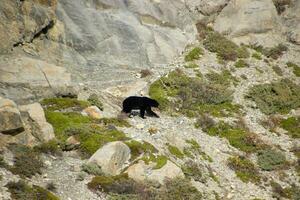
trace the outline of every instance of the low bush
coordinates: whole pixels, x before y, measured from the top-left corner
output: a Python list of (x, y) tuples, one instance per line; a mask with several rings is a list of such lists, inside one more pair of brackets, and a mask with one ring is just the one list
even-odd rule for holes
[(38, 174), (42, 174), (43, 163), (40, 157), (40, 154), (35, 151), (31, 148), (26, 146), (20, 145), (12, 145), (14, 146), (10, 146), (10, 148), (14, 154), (14, 165), (10, 167), (9, 168), (9, 169), (12, 173), (20, 175), (22, 177), (26, 177), (31, 178), (33, 175)]
[(183, 67), (187, 68), (191, 68), (192, 69), (200, 67), (197, 65), (198, 64), (191, 62), (193, 63), (189, 63)]
[(62, 150), (58, 141), (56, 140), (51, 140), (45, 143), (40, 144), (34, 147), (34, 150), (39, 152), (41, 153), (50, 154), (56, 156), (61, 156), (62, 154)]
[(290, 0), (273, 0), (273, 2), (275, 6), (278, 13), (279, 14), (283, 13), (285, 10), (286, 6), (287, 6), (291, 5), (292, 1)]
[(271, 48), (267, 48), (263, 50), (263, 54), (267, 57), (274, 58), (272, 59), (277, 59), (283, 55), (283, 53), (287, 51), (288, 50), (287, 46), (286, 46), (283, 44), (278, 44), (278, 45)]
[(249, 67), (249, 64), (245, 61), (246, 60), (240, 59), (235, 63), (235, 67), (238, 68), (244, 68)]
[(144, 69), (140, 71), (141, 77), (142, 78), (144, 78), (152, 75), (152, 72), (148, 69)]
[(254, 86), (250, 88), (249, 92), (246, 97), (254, 101), (258, 107), (263, 113), (268, 114), (282, 113), (286, 113), (293, 109), (300, 107), (300, 86), (287, 79), (283, 79), (279, 82), (275, 82), (268, 84), (263, 84)]
[(192, 49), (185, 57), (185, 61), (187, 62), (199, 59), (201, 55), (205, 54), (204, 53), (203, 49), (199, 48), (200, 47), (196, 47)]
[(81, 167), (82, 171), (86, 172), (86, 173), (99, 176), (103, 175), (103, 173), (101, 167), (100, 167), (95, 163), (85, 163), (87, 164), (83, 164)]
[(157, 153), (158, 151), (153, 145), (147, 142), (143, 142), (143, 143), (133, 140), (125, 142), (128, 147), (130, 148), (131, 152), (131, 159), (133, 160), (137, 158), (137, 157), (143, 153), (150, 154)]
[(92, 106), (96, 106), (101, 110), (103, 111), (104, 107), (103, 108), (103, 104), (100, 100), (97, 94), (93, 93), (94, 94), (91, 94), (87, 100)]
[(261, 122), (263, 126), (271, 131), (275, 132), (275, 130), (280, 124), (282, 120), (282, 118), (276, 115), (269, 115), (271, 116), (267, 116), (269, 117)]
[(264, 149), (266, 150), (259, 151), (257, 157), (257, 162), (260, 168), (263, 170), (269, 171), (281, 168), (287, 164), (287, 162), (284, 154), (276, 150), (272, 149)]
[(260, 53), (256, 52), (255, 51), (252, 55), (252, 57), (258, 60), (262, 60), (262, 55)]
[(272, 180), (271, 185), (273, 192), (273, 196), (277, 199), (281, 199), (283, 198), (296, 200), (300, 199), (300, 190), (299, 186), (294, 185), (294, 184), (291, 186), (283, 188), (281, 185), (273, 181)]
[(189, 160), (182, 166), (182, 170), (185, 175), (187, 178), (191, 178), (195, 180), (196, 181), (203, 182), (201, 183), (206, 183), (207, 180), (206, 179), (203, 174), (203, 170), (200, 166), (200, 165), (193, 161)]
[(287, 134), (293, 138), (300, 138), (300, 117), (290, 117), (281, 121), (281, 125), (280, 126), (289, 132)]
[(294, 72), (295, 76), (300, 77), (300, 68), (297, 64), (290, 62), (288, 62), (287, 65), (288, 67), (293, 69), (293, 74)]
[(202, 114), (204, 115), (200, 115), (197, 119), (195, 123), (195, 127), (197, 128), (201, 128), (203, 131), (207, 131), (209, 128), (213, 127), (216, 123), (213, 118), (206, 114)]
[(249, 160), (243, 157), (241, 157), (235, 156), (237, 157), (232, 157), (228, 159), (228, 165), (231, 169), (235, 171), (236, 174), (242, 181), (247, 183), (248, 182), (259, 183), (261, 178), (260, 178), (258, 170), (253, 163)]
[(216, 32), (209, 32), (203, 42), (205, 48), (212, 52), (216, 53), (218, 57), (222, 58), (223, 60), (227, 60), (234, 61), (238, 58), (247, 58), (249, 57), (249, 53), (247, 49), (243, 46), (241, 47), (236, 44), (220, 34)]
[(25, 183), (25, 182), (21, 180), (18, 182), (9, 182), (6, 186), (11, 194), (11, 198), (15, 200), (59, 200), (59, 198), (52, 193), (41, 187), (34, 185), (32, 187)]
[(279, 66), (276, 65), (272, 67), (272, 68), (277, 75), (279, 76), (283, 76), (283, 72)]

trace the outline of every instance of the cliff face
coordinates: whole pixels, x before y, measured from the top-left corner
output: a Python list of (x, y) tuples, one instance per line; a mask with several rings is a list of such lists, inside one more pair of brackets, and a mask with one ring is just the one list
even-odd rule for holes
[[(89, 88), (106, 88), (112, 86), (128, 84), (135, 82), (136, 75), (141, 69), (152, 68), (163, 69), (164, 65), (170, 63), (176, 56), (180, 55), (187, 45), (193, 43), (197, 37), (197, 32), (195, 26), (197, 22), (209, 23), (218, 31), (228, 36), (238, 43), (252, 44), (257, 43), (266, 46), (272, 46), (287, 41), (299, 44), (299, 27), (298, 18), (299, 2), (290, 1), (276, 4), (270, 0), (258, 1), (227, 0), (213, 1), (176, 0), (152, 1), (144, 0), (140, 1), (126, 0), (71, 0), (48, 1), (36, 0), (17, 1), (3, 0), (0, 6), (0, 51), (1, 55), (0, 68), (1, 72), (0, 79), (2, 83), (0, 90), (3, 95), (16, 100), (20, 97), (9, 91), (18, 89), (18, 93), (22, 93), (25, 101), (30, 100), (32, 96), (48, 95), (67, 86), (85, 86)], [(283, 11), (279, 14), (274, 5), (280, 6)], [(46, 87), (41, 91), (37, 86)]]

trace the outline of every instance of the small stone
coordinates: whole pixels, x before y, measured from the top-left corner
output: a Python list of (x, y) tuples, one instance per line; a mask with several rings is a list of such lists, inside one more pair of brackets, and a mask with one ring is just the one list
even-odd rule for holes
[(52, 163), (48, 160), (46, 160), (45, 163), (46, 166), (52, 166)]
[(146, 126), (143, 124), (139, 124), (135, 126), (137, 127), (135, 128), (140, 129), (142, 129)]
[(89, 116), (92, 118), (96, 119), (100, 119), (101, 117), (101, 113), (100, 109), (96, 106), (91, 106), (87, 108), (82, 111), (82, 115)]

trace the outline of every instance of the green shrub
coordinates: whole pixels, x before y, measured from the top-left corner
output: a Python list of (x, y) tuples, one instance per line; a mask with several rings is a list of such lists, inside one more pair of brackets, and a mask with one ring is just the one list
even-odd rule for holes
[(250, 90), (246, 97), (251, 99), (256, 102), (256, 104), (261, 111), (266, 114), (285, 113), (289, 112), (292, 109), (298, 108), (300, 105), (300, 86), (295, 84), (288, 79), (284, 79), (279, 82), (275, 82), (270, 84), (264, 84), (253, 86)]
[(228, 165), (231, 169), (235, 171), (236, 174), (242, 181), (247, 183), (248, 182), (258, 183), (260, 182), (260, 178), (258, 170), (251, 161), (243, 157), (239, 157), (237, 156), (235, 157), (230, 157), (228, 160)]
[(296, 118), (297, 117), (291, 117), (281, 121), (281, 127), (288, 131), (288, 133), (287, 134), (291, 136), (293, 138), (300, 138), (300, 117)]
[(283, 74), (283, 72), (279, 66), (273, 66), (272, 68), (274, 71), (278, 76), (282, 76)]
[(103, 111), (104, 107), (103, 108), (103, 104), (99, 99), (99, 98), (97, 94), (91, 94), (87, 100), (91, 105), (96, 106), (101, 110)]
[(59, 198), (52, 193), (41, 187), (34, 185), (31, 187), (21, 180), (22, 181), (16, 182), (9, 182), (6, 186), (11, 194), (11, 198), (15, 200), (59, 200)]
[(100, 167), (95, 163), (85, 163), (87, 164), (83, 164), (81, 167), (82, 171), (86, 172), (86, 173), (99, 176), (103, 175), (103, 173), (101, 167)]
[(241, 150), (241, 151), (248, 152), (255, 152), (261, 149), (265, 148), (265, 144), (260, 140), (256, 134), (248, 132), (248, 131), (243, 129), (234, 127), (228, 124), (223, 122), (219, 122), (219, 123), (212, 127), (207, 130), (207, 133), (212, 136), (217, 136), (226, 138), (232, 146)]
[(245, 60), (241, 59), (240, 59), (235, 63), (235, 67), (238, 68), (242, 68), (249, 67), (249, 65)]
[(34, 150), (39, 152), (41, 153), (50, 154), (56, 156), (60, 156), (62, 155), (62, 151), (59, 145), (59, 142), (56, 140), (51, 140), (45, 143), (40, 144), (34, 147)]
[(47, 110), (52, 111), (58, 110), (62, 110), (70, 108), (74, 110), (78, 110), (79, 111), (91, 105), (90, 104), (90, 103), (85, 101), (81, 101), (73, 98), (50, 98), (46, 99), (42, 99), (41, 103)]
[(297, 64), (290, 62), (288, 62), (287, 65), (288, 67), (293, 68), (293, 73), (296, 75), (294, 76), (300, 77), (300, 68)]
[(10, 166), (9, 169), (12, 173), (20, 175), (22, 177), (26, 177), (30, 178), (34, 175), (37, 174), (42, 174), (43, 163), (40, 157), (39, 153), (38, 153), (31, 148), (26, 146), (20, 145), (14, 145), (10, 147), (12, 151), (14, 154), (14, 164), (11, 168)]
[(137, 157), (143, 153), (154, 154), (152, 153), (157, 153), (158, 151), (153, 145), (147, 142), (140, 143), (140, 142), (133, 140), (129, 141), (124, 143), (130, 148), (131, 152), (131, 159), (133, 160), (137, 158)]
[(153, 74), (149, 69), (143, 69), (140, 71), (141, 77), (142, 78), (144, 78), (149, 76)]
[(256, 52), (252, 54), (252, 57), (258, 60), (262, 60), (262, 57), (260, 53)]
[(258, 153), (257, 160), (258, 164), (262, 170), (270, 171), (273, 170), (283, 167), (287, 162), (284, 154), (276, 150), (272, 149), (266, 149), (259, 152)]
[[(213, 73), (207, 76), (212, 82), (206, 82), (197, 78), (193, 78), (186, 76), (181, 70), (176, 70), (172, 72), (166, 77), (163, 77), (155, 82), (150, 86), (149, 93), (152, 98), (157, 100), (160, 104), (160, 108), (165, 111), (172, 114), (176, 113), (180, 113), (185, 115), (189, 117), (194, 117), (202, 113), (208, 113), (214, 115), (222, 116), (227, 115), (231, 115), (239, 111), (239, 106), (231, 104), (232, 99), (231, 92), (228, 88), (227, 90), (228, 84), (226, 86), (223, 82), (229, 83), (229, 79), (230, 75), (226, 72), (222, 74)], [(226, 77), (221, 77), (224, 75)]]
[(284, 44), (280, 44), (276, 46), (271, 48), (267, 48), (263, 50), (263, 53), (266, 57), (270, 57), (274, 59), (277, 59), (283, 55), (283, 53), (287, 51), (288, 50), (287, 46), (284, 45)]
[(204, 114), (205, 115), (200, 115), (197, 119), (195, 123), (195, 126), (196, 128), (200, 128), (204, 131), (206, 131), (210, 128), (214, 126), (216, 122), (215, 122), (213, 118), (208, 115)]
[(227, 87), (229, 87), (232, 82), (237, 82), (237, 79), (231, 75), (230, 71), (226, 70), (224, 70), (220, 73), (217, 73), (213, 72), (206, 74), (206, 78), (212, 83), (218, 85), (223, 85)]
[(162, 155), (147, 154), (145, 155), (140, 159), (142, 160), (147, 164), (149, 164), (151, 162), (156, 163), (156, 166), (153, 167), (153, 169), (159, 169), (161, 168), (167, 163), (168, 159), (166, 156)]
[(240, 47), (233, 42), (227, 39), (227, 38), (216, 32), (209, 32), (206, 37), (203, 43), (205, 48), (212, 52), (214, 52), (218, 54), (216, 55), (224, 60), (227, 60), (234, 61), (238, 58), (248, 58), (249, 54), (248, 50), (244, 47)]
[(201, 183), (206, 183), (207, 180), (206, 179), (203, 174), (203, 170), (196, 162), (189, 160), (191, 161), (188, 161), (182, 166), (182, 170), (186, 177), (188, 178), (192, 178), (196, 181), (203, 182)]
[(284, 198), (296, 200), (300, 199), (300, 190), (299, 186), (297, 186), (293, 184), (292, 186), (284, 188), (279, 184), (273, 181), (272, 180), (271, 185), (273, 192), (273, 196), (278, 199), (282, 199), (282, 197)]
[(195, 63), (189, 63), (183, 67), (187, 68), (191, 68), (192, 69), (200, 67)]
[(168, 144), (168, 149), (171, 154), (180, 159), (183, 159), (184, 158), (184, 154), (176, 147)]
[(203, 49), (199, 48), (200, 47), (196, 47), (190, 51), (185, 57), (185, 61), (187, 62), (199, 59), (202, 54), (203, 56), (204, 51), (203, 53)]

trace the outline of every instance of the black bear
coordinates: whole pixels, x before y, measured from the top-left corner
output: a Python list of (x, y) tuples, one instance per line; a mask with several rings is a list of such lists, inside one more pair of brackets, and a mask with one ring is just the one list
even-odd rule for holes
[(140, 115), (143, 119), (146, 111), (148, 115), (153, 116), (159, 118), (159, 116), (151, 110), (151, 107), (158, 107), (159, 105), (159, 103), (155, 100), (147, 97), (131, 96), (129, 97), (127, 97), (123, 102), (123, 108), (122, 112), (129, 113), (134, 109), (139, 109), (140, 111)]

